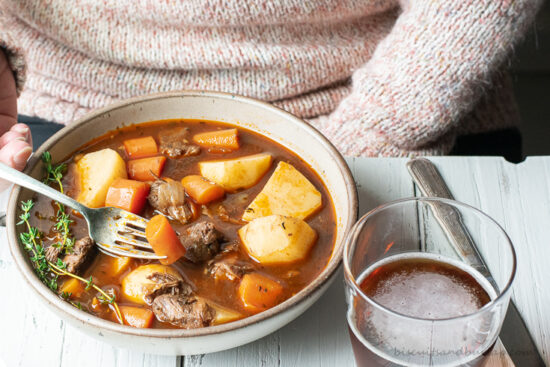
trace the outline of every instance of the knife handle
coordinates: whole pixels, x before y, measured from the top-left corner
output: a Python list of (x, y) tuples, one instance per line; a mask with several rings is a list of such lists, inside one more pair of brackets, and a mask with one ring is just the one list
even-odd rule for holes
[[(477, 270), (484, 276), (492, 280), (490, 273), (481, 256), (468, 230), (465, 226), (459, 211), (452, 207), (443, 203), (437, 202), (431, 202), (429, 205), (436, 219), (453, 245), (455, 250), (464, 261)], [(439, 172), (435, 166), (430, 160), (423, 158), (416, 158), (407, 162), (407, 167), (414, 181), (424, 196), (444, 198), (453, 200), (453, 197)]]

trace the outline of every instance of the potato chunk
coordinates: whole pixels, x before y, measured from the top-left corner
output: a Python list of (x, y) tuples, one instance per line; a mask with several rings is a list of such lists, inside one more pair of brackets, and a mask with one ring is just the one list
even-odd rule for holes
[(114, 180), (121, 178), (126, 179), (127, 175), (125, 162), (116, 151), (107, 148), (102, 150), (86, 154), (76, 163), (76, 167), (80, 183), (77, 201), (91, 208), (96, 208), (104, 206), (105, 201), (108, 189)]
[(201, 299), (205, 302), (215, 311), (215, 315), (212, 324), (215, 325), (231, 322), (240, 319), (244, 317), (243, 314), (231, 309), (227, 308), (212, 301), (201, 297), (196, 298)]
[(321, 194), (308, 179), (290, 164), (280, 161), (277, 167), (264, 187), (244, 212), (242, 219), (246, 221), (250, 221), (256, 218), (277, 214), (287, 216), (304, 219), (321, 207), (322, 203), (322, 199)]
[(127, 300), (140, 304), (148, 304), (146, 297), (149, 297), (160, 289), (165, 284), (155, 281), (154, 273), (167, 274), (172, 276), (177, 280), (181, 281), (183, 280), (180, 274), (173, 268), (169, 266), (158, 264), (149, 264), (140, 266), (135, 269), (123, 278), (122, 283), (122, 292)]
[(317, 233), (304, 221), (300, 219), (278, 215), (272, 215), (255, 219), (246, 225), (239, 229), (238, 233), (242, 242), (250, 255), (263, 264), (276, 264), (293, 262), (305, 258), (317, 239)]
[(202, 176), (215, 183), (221, 186), (228, 191), (234, 191), (240, 189), (245, 189), (251, 187), (258, 182), (271, 166), (272, 156), (267, 153), (261, 153), (253, 155), (241, 157), (235, 159), (200, 162), (199, 167)]

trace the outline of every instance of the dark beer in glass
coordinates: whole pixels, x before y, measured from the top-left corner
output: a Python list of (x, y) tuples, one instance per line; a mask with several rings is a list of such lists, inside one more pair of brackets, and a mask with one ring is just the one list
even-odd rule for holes
[[(471, 207), (454, 201), (439, 199), (417, 198), (390, 203), (373, 210), (360, 219), (348, 235), (344, 252), (344, 267), (348, 307), (347, 319), (357, 366), (483, 366), (497, 339), (510, 297), (510, 288), (515, 272), (515, 254), (509, 238), (499, 225), (486, 215)], [(463, 234), (467, 233), (470, 245), (475, 246), (476, 258), (465, 252), (462, 244), (456, 242), (462, 237), (449, 232), (449, 221), (444, 226), (439, 216), (441, 212), (452, 213)], [(434, 205), (439, 205), (439, 209), (448, 206), (446, 211), (433, 211)]]

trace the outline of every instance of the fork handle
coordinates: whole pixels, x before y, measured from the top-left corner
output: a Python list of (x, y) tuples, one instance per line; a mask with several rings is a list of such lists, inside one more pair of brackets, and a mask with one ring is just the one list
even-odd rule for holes
[(66, 195), (35, 179), (28, 175), (18, 171), (0, 162), (0, 178), (39, 193), (76, 210), (84, 215), (88, 212), (89, 208)]

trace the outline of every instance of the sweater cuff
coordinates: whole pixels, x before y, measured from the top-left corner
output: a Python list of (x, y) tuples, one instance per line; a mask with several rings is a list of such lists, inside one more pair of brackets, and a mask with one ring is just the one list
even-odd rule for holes
[(19, 96), (23, 88), (26, 74), (26, 65), (24, 52), (17, 46), (17, 42), (14, 42), (13, 38), (9, 31), (9, 27), (5, 23), (6, 14), (0, 10), (0, 48), (5, 54), (11, 69), (13, 71), (16, 84), (17, 95)]
[(24, 58), (21, 54), (14, 51), (13, 49), (6, 47), (2, 40), (0, 40), (0, 46), (1, 50), (5, 53), (7, 60), (11, 69), (14, 74), (14, 78), (16, 83), (17, 96), (19, 96), (23, 88), (25, 79), (26, 70), (26, 66)]
[(407, 157), (428, 156), (448, 154), (455, 143), (456, 135), (452, 132), (443, 135), (437, 141), (410, 149), (397, 146), (383, 133), (369, 127), (360, 119), (354, 119), (336, 122), (328, 116), (321, 116), (307, 121), (329, 139), (344, 156), (353, 157)]

